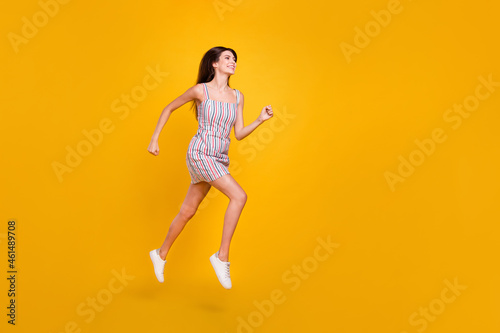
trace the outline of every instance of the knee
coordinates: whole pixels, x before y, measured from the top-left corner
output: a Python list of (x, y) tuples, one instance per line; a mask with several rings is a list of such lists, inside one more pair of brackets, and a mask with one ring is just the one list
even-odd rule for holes
[(247, 195), (245, 191), (240, 191), (234, 198), (234, 200), (242, 205), (242, 206), (245, 205), (245, 204), (247, 200)]
[(179, 210), (179, 215), (183, 220), (188, 221), (195, 215), (196, 211), (197, 210), (192, 208), (186, 207), (181, 207), (180, 212)]

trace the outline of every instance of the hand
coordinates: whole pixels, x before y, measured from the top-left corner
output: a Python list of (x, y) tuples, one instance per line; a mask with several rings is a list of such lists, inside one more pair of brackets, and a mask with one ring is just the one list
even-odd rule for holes
[(271, 118), (273, 115), (273, 113), (271, 105), (268, 105), (263, 108), (259, 117), (260, 118), (262, 122), (267, 120)]
[(158, 142), (156, 141), (151, 141), (148, 148), (148, 151), (152, 154), (156, 156), (159, 154), (159, 149)]

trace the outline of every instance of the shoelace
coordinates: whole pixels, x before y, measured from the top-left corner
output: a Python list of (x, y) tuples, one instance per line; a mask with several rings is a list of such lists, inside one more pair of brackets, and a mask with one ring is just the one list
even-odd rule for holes
[(230, 272), (229, 267), (230, 269), (230, 263), (226, 263), (224, 269), (225, 267), (224, 276), (225, 278), (230, 279)]

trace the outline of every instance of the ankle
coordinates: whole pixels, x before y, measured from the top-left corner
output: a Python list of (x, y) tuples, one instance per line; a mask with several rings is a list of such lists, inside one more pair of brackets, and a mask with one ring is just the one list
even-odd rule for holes
[(222, 262), (227, 262), (228, 260), (228, 255), (223, 253), (220, 253), (219, 251), (218, 256), (219, 260), (224, 261)]
[(166, 259), (166, 255), (167, 255), (166, 251), (164, 254), (161, 250), (158, 250), (158, 254), (160, 258), (161, 259), (165, 261)]

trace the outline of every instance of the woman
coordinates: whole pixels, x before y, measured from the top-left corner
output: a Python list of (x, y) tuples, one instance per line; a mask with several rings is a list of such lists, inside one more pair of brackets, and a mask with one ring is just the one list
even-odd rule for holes
[(222, 239), (219, 250), (209, 258), (221, 286), (227, 289), (232, 287), (230, 276), (229, 248), (237, 223), (247, 199), (246, 193), (228, 171), (229, 163), (228, 153), (230, 141), (230, 131), (234, 126), (234, 134), (237, 140), (242, 140), (251, 133), (261, 124), (273, 116), (273, 112), (270, 105), (265, 106), (257, 119), (248, 126), (244, 126), (243, 115), (244, 95), (237, 90), (229, 88), (229, 77), (235, 73), (237, 57), (236, 53), (233, 49), (222, 47), (214, 47), (204, 54), (200, 64), (197, 83), (163, 109), (148, 148), (149, 152), (155, 156), (159, 154), (158, 138), (162, 129), (174, 110), (191, 101), (196, 108), (196, 117), (199, 123), (198, 130), (189, 144), (186, 158), (186, 162), (191, 180), (187, 194), (178, 214), (173, 220), (161, 248), (150, 251), (150, 257), (153, 263), (155, 274), (160, 283), (164, 281), (163, 273), (167, 255), (173, 243), (190, 219), (194, 216), (198, 207), (212, 186), (227, 196), (230, 200), (224, 219)]

